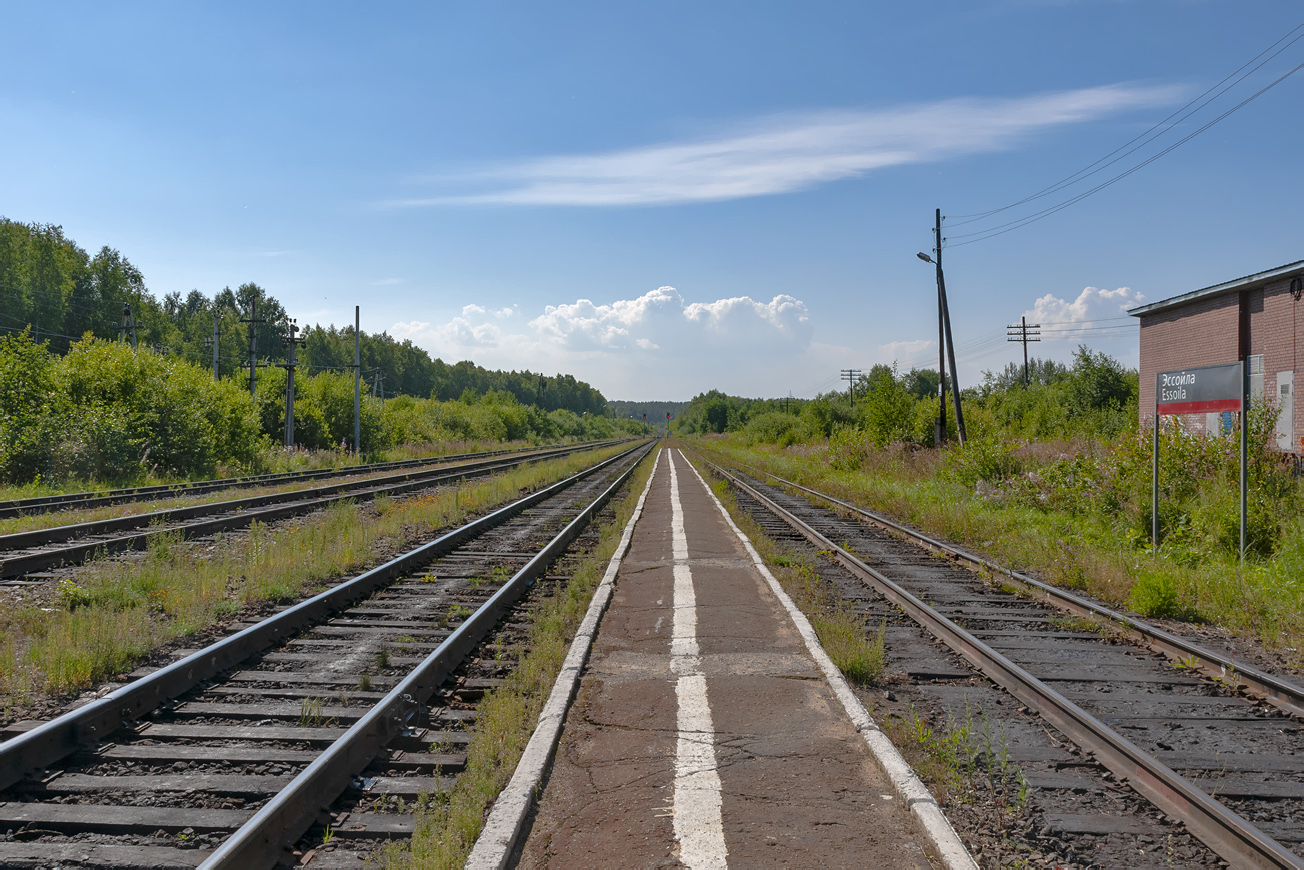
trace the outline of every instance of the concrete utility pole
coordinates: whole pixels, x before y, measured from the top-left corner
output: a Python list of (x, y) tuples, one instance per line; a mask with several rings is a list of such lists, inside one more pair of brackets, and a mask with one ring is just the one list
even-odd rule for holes
[(1039, 334), (1040, 324), (1026, 324), (1026, 316), (1021, 318), (1021, 324), (1007, 326), (1007, 342), (1020, 342), (1023, 346), (1025, 387), (1030, 385), (1028, 350), (1028, 342), (1040, 342)]
[(354, 367), (355, 373), (354, 396), (354, 442), (353, 446), (355, 454), (360, 452), (360, 386), (361, 378), (360, 373), (361, 369), (360, 356), (360, 306), (355, 306), (355, 356)]
[(259, 318), (256, 311), (257, 301), (257, 294), (251, 298), (251, 309), (249, 318), (238, 321), (249, 324), (249, 389), (251, 397), (255, 396), (257, 362), (256, 357), (256, 327), (258, 323), (266, 322), (264, 318)]
[(205, 340), (206, 345), (212, 346), (212, 356), (213, 376), (215, 381), (220, 380), (219, 360), (220, 344), (219, 346), (220, 332), (219, 328), (220, 316), (220, 312), (215, 306), (214, 313), (214, 320), (213, 335)]
[(854, 413), (854, 379), (862, 374), (862, 370), (854, 369), (841, 369), (842, 377), (849, 382), (849, 390), (851, 409)]
[(935, 240), (934, 255), (936, 259), (921, 252), (916, 256), (925, 262), (934, 263), (938, 290), (939, 322), (939, 405), (940, 411), (935, 430), (935, 442), (939, 447), (945, 438), (945, 392), (947, 360), (950, 368), (952, 396), (954, 400), (958, 439), (962, 446), (967, 439), (963, 416), (951, 330), (941, 254), (944, 240), (941, 235), (941, 217), (940, 208), (935, 210)]
[(283, 336), (283, 343), (287, 349), (287, 358), (284, 367), (287, 371), (285, 447), (294, 447), (294, 402), (295, 388), (294, 383), (297, 364), (297, 346), (305, 342), (305, 338), (298, 335), (297, 321), (291, 320), (288, 329), (288, 335)]
[(384, 399), (383, 378), (383, 373), (381, 367), (376, 367), (373, 371), (372, 398), (380, 398), (383, 403)]

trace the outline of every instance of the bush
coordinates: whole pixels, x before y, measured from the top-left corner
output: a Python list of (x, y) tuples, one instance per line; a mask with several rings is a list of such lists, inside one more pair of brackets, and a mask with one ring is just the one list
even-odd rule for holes
[(1175, 619), (1186, 621), (1199, 621), (1200, 616), (1194, 609), (1182, 604), (1182, 597), (1172, 577), (1166, 574), (1155, 571), (1142, 571), (1137, 577), (1132, 589), (1129, 603), (1133, 610), (1145, 617)]
[(57, 422), (66, 415), (66, 403), (56, 385), (54, 362), (45, 345), (35, 343), (27, 331), (14, 335), (0, 337), (0, 468), (6, 481), (17, 483), (29, 482), (48, 472), (51, 442), (58, 427)]
[(742, 430), (744, 438), (751, 443), (767, 443), (787, 447), (799, 440), (802, 433), (801, 422), (797, 416), (777, 411), (764, 413), (752, 418)]

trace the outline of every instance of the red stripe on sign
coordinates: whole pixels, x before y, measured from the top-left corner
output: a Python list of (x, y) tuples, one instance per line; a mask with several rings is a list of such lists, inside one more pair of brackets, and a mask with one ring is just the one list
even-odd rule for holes
[(1242, 410), (1240, 399), (1221, 399), (1215, 400), (1165, 403), (1156, 405), (1156, 413), (1160, 415), (1171, 415), (1227, 411), (1238, 412)]

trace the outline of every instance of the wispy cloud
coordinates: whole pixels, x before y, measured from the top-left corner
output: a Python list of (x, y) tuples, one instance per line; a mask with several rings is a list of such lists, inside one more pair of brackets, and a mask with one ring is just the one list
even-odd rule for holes
[(371, 281), (371, 286), (390, 286), (404, 283), (405, 279), (399, 278), (386, 278), (372, 282)]
[(832, 181), (860, 176), (875, 169), (1013, 148), (1037, 131), (1097, 119), (1126, 110), (1170, 102), (1180, 94), (1178, 88), (1121, 84), (1016, 98), (996, 99), (954, 99), (880, 111), (835, 111), (768, 117), (719, 138), (683, 143), (670, 143), (597, 154), (559, 156), (529, 160), (441, 181), (455, 182), (463, 191), (392, 201), (389, 206), (419, 206), (458, 203), (595, 206), (667, 204), (726, 200), (791, 192)]

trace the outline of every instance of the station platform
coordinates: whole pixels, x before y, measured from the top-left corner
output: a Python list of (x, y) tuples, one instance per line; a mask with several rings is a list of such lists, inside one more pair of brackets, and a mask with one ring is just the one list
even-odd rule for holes
[(523, 846), (518, 845), (518, 868), (745, 867), (853, 867), (920, 868), (957, 865), (939, 858), (935, 839), (908, 806), (910, 795), (871, 753), (843, 701), (820, 666), (791, 615), (706, 484), (677, 449), (663, 449), (584, 670)]

